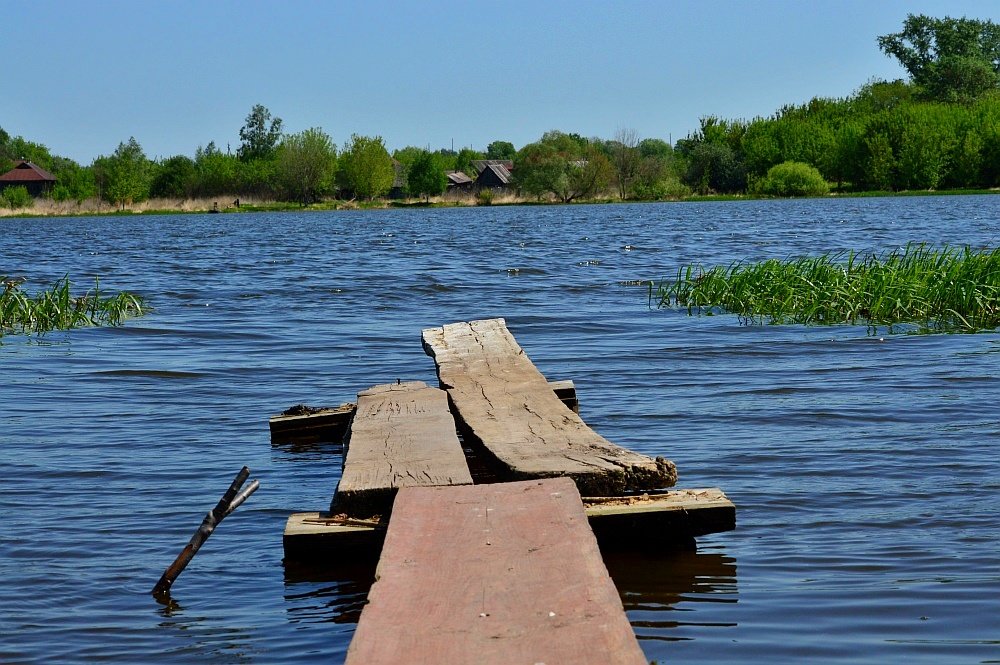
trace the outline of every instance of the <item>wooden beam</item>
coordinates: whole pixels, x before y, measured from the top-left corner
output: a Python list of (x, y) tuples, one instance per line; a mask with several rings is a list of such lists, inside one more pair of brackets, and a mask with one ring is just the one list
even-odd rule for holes
[(466, 663), (480, 665), (519, 663), (572, 663), (580, 665), (645, 665), (645, 660), (587, 524), (578, 491), (569, 478), (461, 487), (408, 487), (399, 489), (373, 586), (347, 653), (346, 665)]
[(545, 378), (536, 368), (507, 329), (503, 318), (447, 325), (423, 330), (424, 350), (435, 359), (441, 387), (447, 390), (458, 417), (469, 431), (465, 441), (480, 443), (500, 471), (500, 480), (571, 476), (583, 494), (598, 496), (618, 495), (630, 491), (671, 487), (676, 481), (676, 466), (660, 456), (655, 459), (619, 447), (596, 433), (554, 396)]
[(656, 547), (693, 546), (695, 538), (706, 534), (732, 530), (736, 527), (736, 507), (719, 488), (679, 489), (662, 493), (625, 497), (601, 498), (584, 498), (589, 524), (604, 549), (624, 548), (637, 549)]
[[(735, 529), (735, 505), (719, 488), (672, 489), (667, 492), (634, 497), (584, 498), (586, 516), (602, 549), (630, 548), (638, 550), (685, 547), (693, 537)], [(358, 557), (374, 559), (378, 556), (385, 534), (385, 522), (352, 520), (329, 513), (306, 512), (289, 515), (283, 538), (286, 560), (350, 560)]]
[(292, 407), (285, 412), (271, 417), (269, 423), (272, 443), (308, 443), (324, 441), (341, 443), (348, 430), (357, 406), (352, 403), (345, 403), (337, 407), (311, 407), (300, 405)]
[(472, 484), (472, 478), (456, 433), (456, 426), (448, 407), (448, 398), (444, 392), (419, 381), (375, 386), (358, 394), (357, 410), (351, 424), (350, 437), (341, 478), (331, 504), (331, 513), (342, 513), (353, 518), (389, 514), (396, 491), (401, 487), (458, 485)]

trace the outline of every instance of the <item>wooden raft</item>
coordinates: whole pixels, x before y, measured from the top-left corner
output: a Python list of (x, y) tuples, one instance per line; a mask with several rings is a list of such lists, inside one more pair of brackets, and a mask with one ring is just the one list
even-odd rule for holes
[(376, 576), (347, 655), (346, 665), (441, 664), (573, 663), (580, 665), (642, 665), (646, 663), (588, 525), (577, 488), (568, 477), (548, 480), (459, 487), (399, 489)]
[(394, 496), (398, 488), (412, 486), (471, 485), (473, 481), (457, 434), (454, 420), (448, 408), (447, 394), (420, 381), (409, 382), (375, 386), (358, 394), (357, 409), (352, 422), (342, 475), (331, 503), (331, 513), (345, 513), (354, 519), (386, 514), (391, 511)]
[(590, 496), (610, 496), (632, 491), (672, 487), (678, 479), (675, 464), (661, 457), (654, 459), (617, 446), (590, 429), (578, 415), (563, 405), (553, 394), (545, 378), (536, 368), (507, 329), (504, 319), (498, 318), (425, 329), (422, 336), (425, 350), (435, 361), (441, 387), (447, 390), (458, 417), (464, 422), (471, 439), (480, 442), (501, 473), (502, 479), (521, 479), (571, 476), (582, 494)]

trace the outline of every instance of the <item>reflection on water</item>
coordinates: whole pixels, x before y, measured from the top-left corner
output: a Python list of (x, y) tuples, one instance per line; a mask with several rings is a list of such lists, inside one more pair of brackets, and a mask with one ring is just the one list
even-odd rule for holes
[[(633, 552), (611, 551), (604, 553), (604, 560), (621, 596), (624, 607), (639, 639), (644, 641), (653, 640), (676, 641), (694, 639), (695, 632), (686, 628), (712, 626), (716, 628), (735, 627), (735, 622), (705, 621), (697, 610), (700, 603), (737, 603), (738, 595), (735, 559), (721, 553), (679, 550), (658, 552)], [(653, 649), (648, 645), (643, 645), (649, 656)], [(718, 634), (716, 639), (725, 639), (724, 634)]]
[(303, 564), (285, 561), (285, 605), (290, 621), (297, 623), (308, 623), (330, 621), (337, 623), (357, 623), (366, 601), (368, 592), (375, 579), (376, 560), (344, 562), (332, 561), (326, 564)]

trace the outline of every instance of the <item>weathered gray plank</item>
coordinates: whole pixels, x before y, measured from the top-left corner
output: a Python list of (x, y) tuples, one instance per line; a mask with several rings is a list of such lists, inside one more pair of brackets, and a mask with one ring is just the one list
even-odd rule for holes
[(471, 484), (472, 480), (448, 405), (447, 394), (420, 381), (397, 384), (379, 385), (358, 394), (357, 410), (351, 425), (350, 438), (342, 476), (331, 504), (331, 511), (361, 518), (390, 511), (396, 489), (407, 486), (431, 486)]
[(520, 663), (572, 663), (580, 665), (645, 665), (645, 660), (587, 523), (577, 489), (568, 477), (545, 480), (462, 487), (402, 488), (396, 498), (376, 576), (346, 658), (346, 664), (481, 665)]
[[(298, 405), (281, 414), (272, 416), (268, 421), (273, 443), (304, 443), (322, 441), (340, 442), (344, 439), (356, 410), (356, 403), (346, 403), (336, 407), (310, 407), (303, 405)], [(549, 380), (549, 386), (557, 397), (569, 408), (578, 413), (579, 404), (573, 380)]]
[(600, 436), (555, 397), (545, 378), (536, 368), (507, 329), (503, 318), (447, 325), (423, 330), (424, 349), (435, 360), (441, 387), (447, 390), (458, 416), (501, 468), (512, 479), (541, 478), (568, 475), (574, 479), (583, 494), (594, 496), (613, 495), (628, 491), (669, 487), (676, 482), (676, 468), (672, 462), (660, 457), (655, 459), (621, 448)]

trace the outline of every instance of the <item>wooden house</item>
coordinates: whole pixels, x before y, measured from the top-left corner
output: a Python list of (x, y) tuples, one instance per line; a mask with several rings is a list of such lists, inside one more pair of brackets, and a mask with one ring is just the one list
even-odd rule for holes
[(446, 171), (447, 183), (447, 191), (452, 192), (459, 192), (470, 191), (473, 187), (475, 181), (468, 175), (461, 171)]
[(42, 196), (52, 189), (57, 181), (56, 177), (40, 167), (26, 160), (18, 160), (13, 169), (0, 176), (0, 191), (9, 187), (24, 186), (32, 197)]
[(491, 163), (487, 163), (476, 179), (475, 184), (475, 189), (509, 189), (512, 185), (512, 175), (510, 170), (500, 163), (495, 163), (502, 160), (491, 160)]

